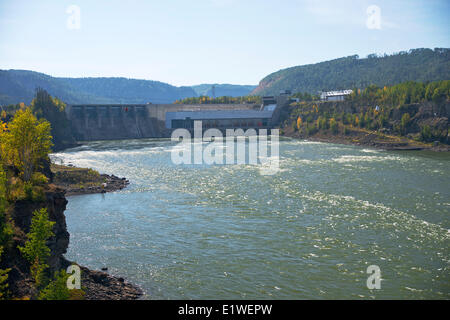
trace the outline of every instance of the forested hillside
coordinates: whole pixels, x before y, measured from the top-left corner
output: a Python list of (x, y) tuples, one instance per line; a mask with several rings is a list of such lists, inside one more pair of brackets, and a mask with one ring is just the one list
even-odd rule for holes
[(16, 104), (22, 102), (29, 104), (34, 97), (36, 88), (40, 87), (53, 96), (56, 96), (63, 101), (70, 104), (85, 103), (171, 103), (178, 99), (196, 96), (195, 91), (189, 87), (177, 87), (164, 83), (156, 81), (121, 78), (62, 78), (52, 77), (45, 74), (31, 71), (21, 70), (0, 70), (0, 105)]
[[(201, 84), (199, 85), (191, 86), (197, 94), (198, 96), (219, 97), (225, 96), (232, 97), (238, 97), (250, 95), (248, 94), (257, 87), (254, 85), (243, 85), (221, 84)], [(214, 96), (212, 88), (214, 85)]]
[(396, 147), (407, 148), (428, 148), (427, 143), (433, 143), (437, 147), (444, 150), (449, 150), (450, 80), (426, 83), (407, 82), (392, 86), (379, 87), (372, 85), (363, 90), (356, 90), (343, 101), (337, 102), (329, 101), (325, 102), (305, 100), (291, 104), (284, 116), (283, 127), (284, 133), (290, 136), (306, 138), (312, 137), (330, 141), (344, 142), (390, 148)]
[(401, 52), (397, 54), (384, 56), (370, 55), (362, 60), (356, 55), (310, 65), (298, 66), (281, 70), (271, 74), (260, 81), (259, 85), (251, 94), (268, 95), (278, 94), (280, 90), (290, 90), (294, 92), (306, 92), (315, 94), (319, 91), (324, 91), (354, 88), (365, 88), (372, 84), (380, 86), (392, 85), (407, 81), (415, 81), (424, 82), (450, 79), (450, 49), (444, 48), (433, 49), (414, 49), (407, 52)]

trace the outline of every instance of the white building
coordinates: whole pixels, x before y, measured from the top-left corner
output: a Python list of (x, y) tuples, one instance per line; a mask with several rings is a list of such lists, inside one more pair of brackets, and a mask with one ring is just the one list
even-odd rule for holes
[(354, 91), (352, 90), (343, 90), (339, 91), (336, 91), (322, 92), (320, 96), (322, 102), (323, 101), (343, 101), (345, 100), (345, 96), (349, 95)]

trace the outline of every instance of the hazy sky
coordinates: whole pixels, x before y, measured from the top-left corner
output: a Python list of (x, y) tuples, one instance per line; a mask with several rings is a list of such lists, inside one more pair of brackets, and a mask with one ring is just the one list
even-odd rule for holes
[[(450, 0), (361, 1), (263, 0), (166, 0), (162, 1), (140, 0), (101, 1), (62, 0), (48, 1), (0, 0), (0, 69), (27, 69), (46, 73), (55, 76), (79, 77), (84, 76), (119, 76), (163, 81), (177, 86), (210, 83), (257, 84), (264, 76), (283, 68), (322, 61), (355, 54), (362, 56), (372, 53), (390, 53), (421, 47), (450, 47)], [(69, 5), (76, 5), (75, 9), (67, 13)], [(76, 8), (81, 11), (77, 20)], [(381, 18), (377, 19), (377, 7)]]

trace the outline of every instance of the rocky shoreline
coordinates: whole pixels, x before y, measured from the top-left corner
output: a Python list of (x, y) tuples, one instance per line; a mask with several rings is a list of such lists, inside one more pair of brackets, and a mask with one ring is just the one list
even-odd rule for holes
[(125, 178), (120, 178), (114, 175), (101, 174), (100, 176), (105, 180), (104, 185), (98, 186), (94, 186), (79, 188), (69, 186), (65, 189), (67, 196), (76, 195), (86, 194), (101, 193), (112, 192), (120, 190), (126, 187), (130, 182)]
[[(111, 275), (102, 271), (92, 270), (84, 266), (80, 266), (81, 272), (81, 286), (85, 293), (84, 298), (86, 300), (135, 300), (140, 298), (143, 294), (143, 290), (134, 284), (128, 282), (122, 277)], [(75, 263), (65, 260), (64, 264), (66, 268), (70, 265)]]
[(53, 179), (52, 183), (56, 186), (65, 190), (67, 196), (76, 195), (111, 192), (120, 190), (126, 187), (130, 182), (125, 178), (121, 178), (114, 175), (101, 174), (94, 170), (86, 168), (79, 168), (72, 165), (65, 166), (63, 165), (51, 164), (51, 170), (53, 175)]
[[(120, 178), (114, 175), (99, 174), (89, 169), (82, 168), (78, 168), (71, 166), (58, 166), (56, 171), (54, 164), (52, 166), (54, 177), (53, 185), (57, 188), (63, 190), (65, 200), (65, 196), (72, 195), (76, 195), (111, 192), (123, 189), (130, 183), (126, 178)], [(81, 272), (81, 284), (85, 294), (84, 298), (87, 300), (135, 300), (143, 295), (143, 290), (137, 286), (128, 282), (122, 277), (111, 275), (102, 271), (92, 270), (84, 266), (80, 266)], [(73, 178), (79, 178), (81, 173), (82, 176), (90, 176), (91, 185), (87, 186), (81, 186), (73, 181)], [(68, 261), (62, 257), (62, 264), (66, 269), (72, 262)], [(64, 173), (58, 175), (62, 170)]]
[(338, 134), (331, 134), (317, 133), (311, 136), (307, 136), (302, 134), (297, 131), (289, 130), (285, 130), (282, 136), (298, 139), (303, 139), (320, 142), (359, 146), (391, 151), (415, 151), (424, 150), (438, 152), (446, 152), (450, 151), (450, 146), (441, 143), (437, 144), (427, 144), (403, 138), (391, 136), (383, 136), (370, 132), (355, 130), (350, 131), (348, 135)]

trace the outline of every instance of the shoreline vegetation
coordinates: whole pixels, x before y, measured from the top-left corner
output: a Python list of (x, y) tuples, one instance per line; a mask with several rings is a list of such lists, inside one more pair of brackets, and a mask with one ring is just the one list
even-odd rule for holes
[(450, 80), (426, 83), (408, 82), (388, 87), (369, 86), (363, 90), (355, 88), (341, 101), (320, 101), (319, 97), (305, 93), (293, 94), (299, 101), (290, 104), (283, 112), (281, 119), (281, 135), (319, 141), (358, 145), (390, 150), (415, 150), (450, 151), (449, 119), (450, 109)]
[(20, 105), (18, 109), (8, 117), (1, 115), (7, 122), (0, 121), (0, 300), (81, 300), (85, 299), (102, 300), (126, 300), (139, 298), (144, 292), (137, 286), (127, 282), (123, 278), (100, 271), (95, 271), (81, 266), (81, 288), (70, 290), (66, 285), (70, 274), (66, 273), (67, 266), (78, 263), (68, 261), (64, 256), (68, 248), (70, 236), (66, 224), (65, 211), (67, 203), (66, 192), (74, 194), (115, 191), (123, 188), (129, 183), (126, 179), (102, 174), (90, 169), (51, 165), (49, 155), (55, 139), (51, 134), (58, 134), (45, 117), (39, 118), (40, 108), (62, 112), (58, 102), (42, 90), (38, 90), (37, 97), (30, 106)]
[(309, 141), (314, 141), (318, 142), (367, 147), (389, 151), (421, 151), (444, 152), (450, 152), (450, 146), (439, 143), (434, 144), (428, 143), (424, 143), (401, 137), (381, 134), (377, 132), (355, 128), (354, 128), (347, 131), (346, 135), (342, 134), (330, 134), (325, 132), (319, 133), (309, 136), (294, 130), (287, 129), (283, 130), (282, 136), (297, 139), (303, 139)]
[(111, 192), (120, 190), (126, 187), (130, 182), (125, 178), (120, 178), (114, 175), (102, 174), (92, 169), (86, 168), (81, 168), (70, 165), (61, 165), (52, 163), (50, 167), (51, 171), (53, 174), (53, 184), (58, 187), (65, 190), (67, 196), (76, 195)]

